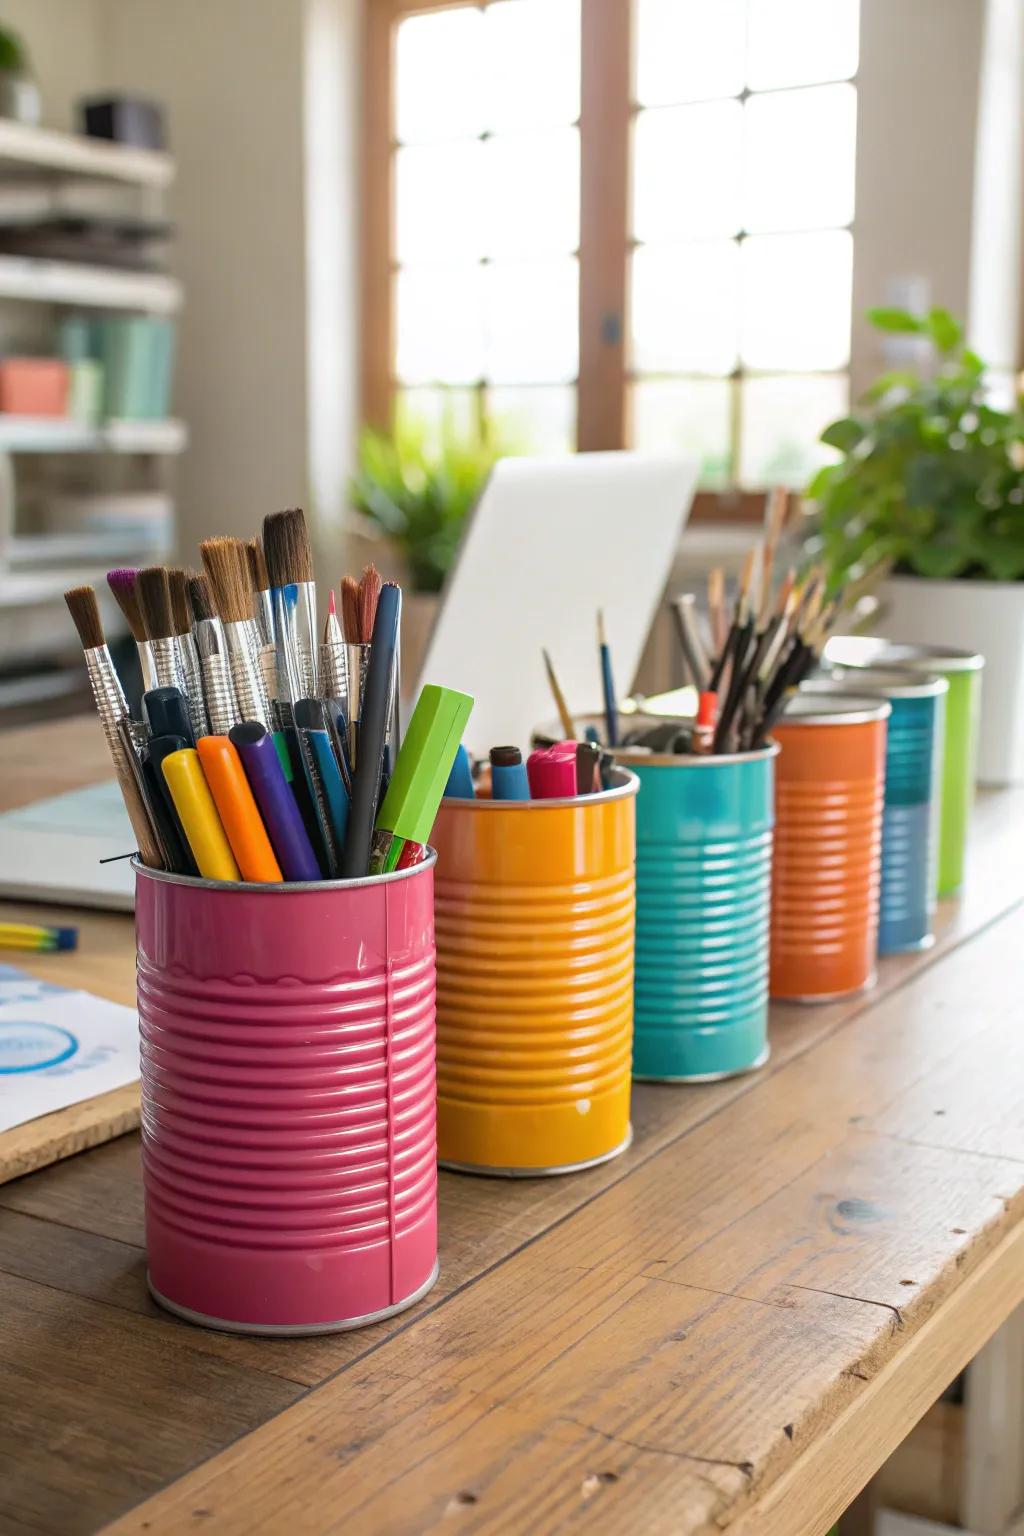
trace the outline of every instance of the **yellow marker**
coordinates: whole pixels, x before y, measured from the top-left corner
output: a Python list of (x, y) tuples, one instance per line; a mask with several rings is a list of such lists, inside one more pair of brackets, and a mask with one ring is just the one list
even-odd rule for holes
[(202, 769), (197, 752), (193, 749), (184, 749), (172, 753), (163, 760), (162, 771), (191, 850), (201, 875), (206, 879), (226, 881), (239, 881), (241, 876)]

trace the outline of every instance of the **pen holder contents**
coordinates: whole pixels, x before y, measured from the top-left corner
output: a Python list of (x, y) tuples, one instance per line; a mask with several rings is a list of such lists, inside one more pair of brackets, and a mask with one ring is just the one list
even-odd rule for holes
[(330, 884), (230, 884), (185, 878), (135, 865), (144, 1186), (150, 1288), (159, 1304), (196, 1323), (243, 1333), (304, 1334), (352, 1328), (401, 1311), (429, 1290), (437, 1275), (433, 854), (398, 874)]
[(896, 670), (866, 669), (857, 672), (840, 670), (803, 684), (806, 693), (843, 692), (886, 698), (892, 711), (888, 722), (882, 840), (878, 951), (880, 956), (928, 947), (933, 941), (938, 843), (940, 774), (943, 748), (946, 679)]
[(937, 896), (941, 898), (954, 894), (963, 883), (966, 843), (975, 786), (984, 659), (980, 654), (939, 646), (906, 644), (865, 636), (839, 636), (829, 641), (825, 653), (825, 663), (858, 674), (865, 667), (912, 669), (922, 674), (943, 676), (948, 684), (945, 712), (945, 730), (941, 776)]
[(637, 806), (637, 911), (634, 1076), (663, 1081), (697, 1081), (729, 1076), (756, 1068), (767, 1059), (769, 917), (771, 896), (774, 760), (779, 749), (773, 745), (759, 751), (732, 756), (630, 758), (630, 765), (641, 782)]
[(886, 738), (889, 703), (878, 699), (807, 693), (794, 696), (773, 732), (781, 750), (776, 768), (776, 817), (771, 919), (770, 988), (772, 997), (808, 1001), (824, 1001), (862, 990), (873, 978), (877, 947)]
[(608, 1160), (628, 1147), (633, 1009), (635, 802), (638, 780), (625, 770), (611, 769), (608, 789), (565, 798), (443, 799), (431, 837), (439, 855), (436, 895), (438, 959), (438, 1148), (441, 1165), (472, 1172), (506, 1175), (568, 1172)]

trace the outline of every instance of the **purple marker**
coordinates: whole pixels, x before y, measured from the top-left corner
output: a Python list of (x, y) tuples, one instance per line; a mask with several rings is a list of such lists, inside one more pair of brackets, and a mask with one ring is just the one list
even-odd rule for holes
[(272, 736), (261, 722), (247, 721), (234, 726), (229, 733), (229, 739), (237, 750), (276, 856), (286, 881), (317, 881), (322, 878), (319, 864), (293, 793), (286, 781)]

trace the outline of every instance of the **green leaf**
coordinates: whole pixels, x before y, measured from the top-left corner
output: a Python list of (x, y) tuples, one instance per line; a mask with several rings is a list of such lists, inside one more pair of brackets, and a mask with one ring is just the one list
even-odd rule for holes
[(985, 365), (981, 358), (973, 350), (966, 348), (961, 352), (961, 364), (964, 374), (973, 379), (981, 377), (985, 371)]
[(934, 307), (929, 312), (926, 323), (927, 332), (940, 351), (945, 354), (955, 350), (962, 340), (963, 334), (962, 328), (946, 308)]
[(853, 417), (846, 417), (832, 423), (821, 433), (821, 441), (845, 453), (851, 452), (863, 440), (865, 433), (863, 425)]
[(874, 403), (897, 390), (912, 391), (921, 383), (919, 376), (911, 370), (891, 370), (881, 375), (862, 393), (861, 400), (865, 403)]
[(920, 334), (926, 330), (926, 321), (903, 309), (886, 307), (867, 309), (866, 318), (875, 328), (886, 332), (897, 333)]

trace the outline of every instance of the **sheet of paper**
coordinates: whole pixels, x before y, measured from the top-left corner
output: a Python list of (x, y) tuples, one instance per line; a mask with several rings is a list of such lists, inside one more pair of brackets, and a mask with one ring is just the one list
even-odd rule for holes
[(71, 991), (38, 981), (9, 966), (0, 966), (0, 1132), (137, 1080), (139, 1073), (138, 1023), (136, 1011), (80, 991)]

